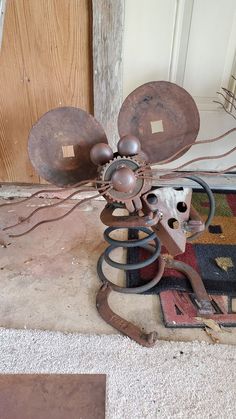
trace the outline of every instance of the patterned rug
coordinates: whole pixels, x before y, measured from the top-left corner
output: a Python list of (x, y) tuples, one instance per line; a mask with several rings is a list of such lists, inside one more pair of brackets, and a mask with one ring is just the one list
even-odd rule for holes
[[(205, 232), (191, 244), (187, 244), (185, 253), (174, 258), (190, 265), (199, 272), (204, 282), (211, 284), (218, 282), (225, 283), (229, 290), (233, 285), (236, 290), (236, 193), (214, 193), (216, 204), (216, 210), (214, 219), (206, 232)], [(141, 269), (140, 272), (136, 271), (131, 271), (127, 273), (127, 286), (132, 287), (141, 285), (153, 278), (158, 268), (157, 262), (151, 265), (147, 268)], [(209, 207), (208, 199), (205, 193), (198, 192), (194, 192), (192, 203), (204, 220), (207, 215)], [(187, 282), (182, 274), (176, 271), (172, 271), (167, 269), (162, 281), (173, 281), (173, 279), (178, 279), (186, 284)], [(160, 288), (157, 286), (146, 292), (149, 294), (160, 293)], [(140, 260), (146, 257), (145, 251), (141, 250), (139, 256)]]

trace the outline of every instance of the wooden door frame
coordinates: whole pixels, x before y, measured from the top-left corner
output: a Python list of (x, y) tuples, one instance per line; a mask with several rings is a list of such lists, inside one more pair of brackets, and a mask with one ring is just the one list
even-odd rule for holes
[[(122, 81), (123, 69), (123, 42), (124, 20), (124, 0), (91, 0), (92, 10), (92, 53), (93, 93), (94, 115), (97, 120), (101, 123), (105, 130), (110, 144), (115, 150), (118, 139), (117, 124), (117, 118), (123, 97), (123, 85)], [(1, 47), (6, 0), (0, 0), (0, 47)]]

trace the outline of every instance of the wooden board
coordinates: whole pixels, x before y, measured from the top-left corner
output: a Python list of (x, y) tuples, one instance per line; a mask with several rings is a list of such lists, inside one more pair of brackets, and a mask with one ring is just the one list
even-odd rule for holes
[(90, 0), (8, 0), (6, 9), (0, 61), (0, 182), (15, 182), (38, 183), (40, 179), (33, 169), (28, 158), (27, 147), (28, 134), (33, 123), (43, 114), (52, 108), (60, 106), (77, 106), (91, 112), (92, 108), (91, 55), (90, 18)]
[(57, 419), (105, 419), (105, 399), (106, 375), (84, 374), (18, 374), (9, 375), (0, 375), (0, 415), (1, 419), (40, 419), (44, 418)]

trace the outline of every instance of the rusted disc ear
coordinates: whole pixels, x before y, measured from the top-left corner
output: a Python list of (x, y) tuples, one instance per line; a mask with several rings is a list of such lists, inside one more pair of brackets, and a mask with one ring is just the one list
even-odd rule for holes
[(189, 145), (189, 148), (195, 141), (198, 134), (200, 121), (197, 107), (191, 95), (184, 89), (176, 84), (164, 81), (154, 81), (143, 85), (139, 87), (128, 96), (123, 103), (118, 118), (118, 129), (121, 137), (129, 135), (137, 137), (140, 141), (142, 151), (146, 153), (150, 163), (156, 163), (170, 157), (184, 146)]
[(40, 176), (49, 182), (59, 186), (72, 186), (80, 181), (95, 178), (97, 171), (97, 166), (91, 161), (90, 152), (93, 146), (98, 143), (107, 143), (107, 138), (103, 129), (93, 116), (78, 108), (68, 107), (63, 107), (51, 110), (42, 116), (35, 124), (30, 131), (28, 147), (29, 155), (31, 162)]

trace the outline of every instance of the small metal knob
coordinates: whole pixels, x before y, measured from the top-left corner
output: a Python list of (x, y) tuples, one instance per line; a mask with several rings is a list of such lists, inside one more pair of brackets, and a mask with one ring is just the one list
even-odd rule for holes
[(111, 148), (108, 144), (104, 143), (96, 143), (92, 148), (90, 152), (90, 157), (92, 162), (96, 165), (102, 165), (109, 162), (113, 157), (113, 152)]
[(134, 172), (129, 168), (124, 166), (116, 169), (111, 178), (111, 182), (113, 187), (116, 191), (123, 192), (132, 192), (134, 189), (136, 185), (136, 178)]
[(120, 156), (131, 156), (139, 154), (139, 153), (141, 150), (141, 146), (140, 142), (138, 138), (132, 135), (125, 135), (127, 136), (123, 136), (119, 141), (117, 147), (118, 147), (118, 151)]

